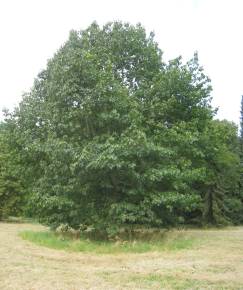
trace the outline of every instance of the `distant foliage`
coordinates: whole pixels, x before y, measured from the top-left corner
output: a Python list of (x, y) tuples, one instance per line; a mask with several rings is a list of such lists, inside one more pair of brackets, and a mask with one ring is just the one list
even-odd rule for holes
[(238, 222), (242, 209), (242, 198), (239, 188), (240, 165), (237, 132), (235, 125), (225, 121), (213, 121), (214, 111), (210, 105), (211, 83), (198, 62), (197, 54), (184, 65), (180, 56), (168, 63), (163, 62), (162, 53), (154, 39), (153, 33), (148, 35), (141, 25), (134, 26), (117, 22), (100, 27), (95, 22), (85, 31), (72, 31), (68, 40), (49, 61), (46, 69), (39, 74), (34, 83), (32, 90), (24, 96), (23, 100), (7, 122), (15, 124), (14, 135), (22, 164), (23, 178), (28, 195), (28, 203), (29, 213), (38, 217), (44, 222), (56, 227), (61, 224), (67, 224), (74, 228), (78, 228), (82, 225), (113, 234), (122, 225), (144, 225), (161, 227), (189, 223), (213, 223)]
[(11, 141), (11, 128), (5, 122), (0, 125), (0, 219), (5, 218), (10, 215), (18, 215), (22, 212), (23, 198), (24, 200), (23, 187), (19, 175), (18, 158), (18, 154), (16, 150)]

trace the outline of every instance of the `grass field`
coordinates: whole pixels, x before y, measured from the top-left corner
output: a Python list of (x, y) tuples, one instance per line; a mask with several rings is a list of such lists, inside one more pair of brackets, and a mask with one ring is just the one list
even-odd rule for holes
[(144, 239), (132, 238), (123, 240), (119, 239), (114, 242), (91, 240), (86, 238), (80, 239), (75, 239), (67, 236), (57, 235), (53, 232), (49, 231), (42, 231), (38, 232), (34, 231), (24, 231), (19, 234), (24, 239), (33, 242), (38, 245), (48, 247), (54, 249), (87, 253), (104, 254), (136, 253), (156, 252), (167, 251), (173, 251), (192, 248), (199, 245), (202, 240), (191, 233), (183, 231), (164, 231), (155, 233), (144, 231)]
[(146, 242), (110, 243), (98, 243), (84, 240), (78, 241), (67, 239), (60, 239), (38, 224), (0, 223), (0, 289), (6, 290), (11, 289), (61, 290), (92, 289), (243, 289), (243, 227), (221, 229), (173, 231), (168, 234), (165, 240), (151, 243)]

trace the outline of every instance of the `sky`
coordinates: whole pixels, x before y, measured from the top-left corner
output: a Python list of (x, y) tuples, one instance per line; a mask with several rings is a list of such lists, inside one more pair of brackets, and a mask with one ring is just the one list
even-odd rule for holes
[(114, 20), (119, 20), (135, 24), (139, 22), (145, 27), (148, 32), (154, 31), (156, 40), (164, 53), (164, 60), (168, 60), (181, 55), (185, 62), (193, 57), (193, 52), (198, 51), (200, 64), (204, 67), (206, 74), (211, 78), (213, 89), (212, 95), (213, 99), (212, 105), (219, 108), (217, 118), (226, 119), (239, 123), (241, 94), (243, 96), (243, 16), (243, 0), (84, 0), (0, 0), (0, 111), (4, 108), (13, 109), (21, 99), (23, 93), (28, 92), (33, 83), (34, 79), (40, 71), (46, 67), (47, 60), (51, 58), (58, 48), (67, 40), (70, 30), (74, 29), (79, 30), (85, 29), (95, 20), (101, 25)]

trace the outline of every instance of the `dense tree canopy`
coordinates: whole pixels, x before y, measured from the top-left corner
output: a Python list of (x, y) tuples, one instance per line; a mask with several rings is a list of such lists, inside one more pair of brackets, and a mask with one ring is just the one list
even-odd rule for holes
[(67, 42), (62, 46), (48, 63), (47, 68), (38, 75), (30, 92), (25, 95), (19, 106), (6, 121), (11, 127), (22, 169), (21, 179), (28, 193), (28, 210), (46, 223), (56, 226), (64, 222), (76, 228), (85, 225), (105, 230), (109, 233), (116, 227), (127, 224), (157, 226), (166, 226), (181, 223), (210, 223), (239, 222), (242, 209), (242, 195), (239, 188), (240, 168), (237, 128), (227, 121), (213, 121), (214, 111), (211, 107), (211, 88), (210, 81), (199, 64), (197, 54), (184, 65), (180, 57), (165, 63), (162, 59), (162, 53), (154, 39), (153, 33), (148, 35), (141, 25), (134, 26), (117, 22), (100, 27), (95, 22), (85, 31), (72, 31)]

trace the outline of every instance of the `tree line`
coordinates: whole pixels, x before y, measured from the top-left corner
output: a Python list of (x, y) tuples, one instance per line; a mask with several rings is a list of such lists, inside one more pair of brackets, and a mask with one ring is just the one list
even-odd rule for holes
[(155, 40), (153, 33), (147, 34), (144, 28), (139, 24), (135, 26), (125, 23), (113, 22), (100, 27), (95, 22), (84, 31), (71, 31), (69, 38), (48, 62), (47, 66), (35, 79), (32, 89), (24, 95), (22, 100), (13, 112), (5, 112), (5, 119), (0, 126), (0, 216), (19, 214), (38, 218), (41, 222), (56, 227), (61, 224), (67, 224), (74, 228), (90, 227), (110, 233), (125, 225), (140, 225), (154, 227), (164, 227), (184, 224), (205, 225), (240, 224), (243, 220), (242, 158), (243, 154), (243, 114), (241, 110), (241, 131), (239, 137), (237, 126), (233, 123), (225, 120), (221, 121), (214, 118), (216, 111), (211, 105), (211, 83), (198, 61), (197, 53), (185, 64), (180, 56), (166, 63), (163, 59), (163, 54)]

